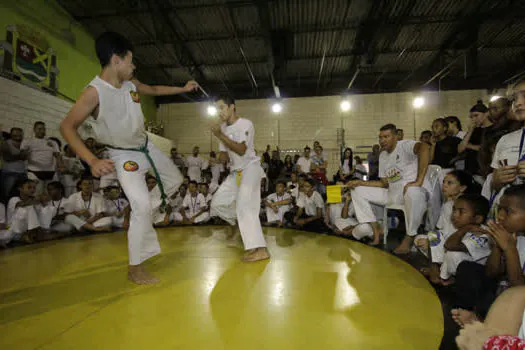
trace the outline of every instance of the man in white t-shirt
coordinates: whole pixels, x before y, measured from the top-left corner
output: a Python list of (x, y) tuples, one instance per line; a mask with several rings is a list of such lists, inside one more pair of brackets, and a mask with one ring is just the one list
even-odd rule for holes
[[(160, 247), (157, 236), (152, 224), (152, 216), (149, 193), (145, 178), (146, 173), (151, 170), (155, 173), (161, 195), (161, 205), (165, 207), (167, 199), (176, 193), (183, 179), (173, 161), (148, 140), (144, 124), (144, 117), (140, 102), (140, 95), (158, 96), (185, 93), (195, 90), (199, 84), (190, 80), (184, 87), (168, 86), (150, 86), (142, 83), (134, 78), (133, 47), (130, 41), (118, 33), (106, 32), (98, 37), (95, 44), (96, 53), (102, 67), (102, 72), (90, 82), (60, 125), (61, 133), (75, 153), (90, 166), (92, 174), (97, 178), (116, 171), (119, 182), (130, 204), (131, 210), (130, 224), (128, 232), (128, 248), (129, 256), (128, 279), (137, 284), (152, 284), (159, 281), (146, 271), (143, 264), (148, 259), (160, 253)], [(84, 143), (76, 130), (89, 116), (93, 117), (92, 125), (98, 142), (107, 145), (110, 159), (99, 159)]]
[(311, 149), (307, 145), (304, 149), (304, 156), (299, 158), (297, 161), (297, 172), (300, 173), (310, 173), (311, 168), (312, 164), (312, 159), (311, 161), (310, 155)]
[(352, 194), (357, 220), (361, 223), (370, 223), (374, 230), (374, 239), (370, 245), (379, 245), (382, 231), (373, 212), (371, 204), (383, 206), (390, 204), (404, 204), (407, 216), (406, 220), (408, 224), (407, 233), (402, 243), (393, 251), (397, 254), (405, 254), (409, 252), (415, 235), (422, 221), (427, 205), (427, 191), (422, 187), (429, 161), (429, 145), (411, 140), (398, 141), (396, 125), (388, 124), (380, 128), (379, 140), (383, 150), (379, 158), (379, 181), (369, 181), (355, 180), (348, 183), (349, 187), (354, 188)]
[(34, 181), (37, 185), (36, 192), (38, 196), (46, 191), (47, 184), (54, 180), (57, 168), (62, 168), (63, 165), (59, 147), (56, 143), (51, 140), (45, 138), (46, 134), (46, 128), (45, 123), (38, 121), (34, 125), (34, 138), (29, 140), (22, 141), (21, 150), (28, 153), (27, 164), (28, 178)]
[(202, 170), (206, 169), (209, 163), (199, 156), (200, 149), (197, 145), (193, 149), (193, 154), (187, 157), (186, 161), (187, 167), (187, 175), (190, 179), (192, 181), (199, 183), (202, 181)]
[(263, 234), (259, 216), (261, 197), (260, 192), (261, 180), (264, 174), (260, 164), (260, 158), (255, 154), (254, 145), (254, 127), (251, 121), (237, 116), (235, 102), (230, 96), (220, 96), (217, 101), (217, 105), (222, 123), (212, 127), (212, 132), (220, 141), (219, 148), (221, 153), (227, 152), (231, 163), (231, 172), (221, 185), (212, 199), (210, 215), (222, 218), (233, 226), (237, 220), (246, 252), (242, 260), (248, 262), (267, 259), (270, 257)]

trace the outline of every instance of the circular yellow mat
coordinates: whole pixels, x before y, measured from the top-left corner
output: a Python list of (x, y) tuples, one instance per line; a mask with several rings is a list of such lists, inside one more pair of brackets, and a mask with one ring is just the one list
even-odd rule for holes
[(302, 349), (438, 349), (443, 330), (443, 322), (440, 302), (431, 286), (416, 270), (396, 257), (359, 243), (334, 237), (290, 230), (264, 229), (272, 257), (270, 261), (246, 264), (240, 261), (242, 249), (227, 247), (225, 227), (180, 227), (158, 230), (163, 253), (146, 264), (163, 282), (154, 286), (135, 286), (126, 280), (127, 255), (126, 236), (124, 232), (67, 239), (0, 251), (0, 335), (0, 349), (98, 349), (206, 349), (215, 350)]

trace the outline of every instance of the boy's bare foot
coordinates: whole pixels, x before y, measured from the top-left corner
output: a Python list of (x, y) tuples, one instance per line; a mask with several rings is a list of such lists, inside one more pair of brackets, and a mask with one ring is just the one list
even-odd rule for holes
[(261, 248), (257, 248), (250, 250), (246, 251), (242, 259), (242, 261), (247, 262), (252, 262), (269, 259), (270, 255), (266, 247), (259, 247)]
[(429, 276), (428, 274), (429, 279), (432, 284), (440, 284), (441, 282), (440, 273), (440, 269), (438, 265), (436, 264), (432, 264), (429, 270)]
[(370, 223), (372, 227), (374, 236), (373, 237), (372, 241), (368, 243), (371, 246), (379, 246), (377, 245), (381, 244), (381, 240), (384, 235), (384, 233), (383, 228), (376, 222), (372, 222), (374, 223)]
[(473, 323), (479, 320), (477, 316), (474, 312), (462, 309), (453, 309), (452, 308), (451, 313), (453, 319), (459, 326), (463, 328), (465, 325)]
[(128, 271), (128, 279), (133, 282), (140, 285), (145, 284), (154, 284), (159, 283), (160, 279), (153, 276), (148, 272), (145, 269), (142, 265), (130, 265)]
[(399, 255), (404, 255), (409, 254), (413, 242), (413, 238), (407, 235), (406, 235), (401, 243), (393, 252), (394, 254)]

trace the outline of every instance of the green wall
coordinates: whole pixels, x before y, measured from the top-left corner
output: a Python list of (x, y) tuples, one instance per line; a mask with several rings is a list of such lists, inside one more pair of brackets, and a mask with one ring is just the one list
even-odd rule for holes
[[(58, 78), (58, 89), (60, 93), (74, 100), (78, 97), (84, 88), (100, 70), (100, 66), (96, 57), (94, 47), (94, 40), (88, 32), (78, 24), (72, 22), (71, 31), (76, 35), (76, 45), (72, 46), (60, 38), (60, 30), (70, 26), (70, 16), (53, 0), (0, 0), (0, 41), (6, 41), (6, 26), (14, 24), (23, 24), (29, 26), (43, 34), (57, 54), (57, 66), (60, 71)], [(140, 98), (144, 115), (149, 120), (156, 120), (156, 105), (153, 97), (145, 96)]]

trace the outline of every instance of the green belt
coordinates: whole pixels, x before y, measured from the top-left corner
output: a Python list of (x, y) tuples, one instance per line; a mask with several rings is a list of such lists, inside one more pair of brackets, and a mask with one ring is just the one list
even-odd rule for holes
[(150, 155), (148, 148), (147, 148), (149, 140), (147, 136), (145, 145), (138, 148), (123, 148), (112, 146), (107, 146), (110, 148), (120, 150), (130, 151), (134, 151), (143, 153), (146, 157), (152, 168), (158, 185), (161, 192), (161, 198), (162, 200), (161, 209), (164, 209), (166, 207), (167, 201), (166, 203), (167, 196), (165, 192), (163, 184), (157, 168)]

